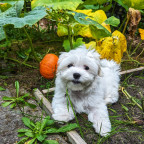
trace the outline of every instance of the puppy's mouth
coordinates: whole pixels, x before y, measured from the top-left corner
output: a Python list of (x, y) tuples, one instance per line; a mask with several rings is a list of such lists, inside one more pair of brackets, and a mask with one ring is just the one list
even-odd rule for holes
[(81, 82), (77, 80), (73, 80), (71, 81), (75, 84), (81, 84)]

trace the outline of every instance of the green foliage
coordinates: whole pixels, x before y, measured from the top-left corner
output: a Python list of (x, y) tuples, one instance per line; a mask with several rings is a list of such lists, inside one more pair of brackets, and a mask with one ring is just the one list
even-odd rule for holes
[(18, 131), (19, 135), (17, 136), (21, 137), (24, 136), (26, 137), (22, 139), (17, 143), (19, 144), (26, 142), (26, 141), (32, 144), (37, 141), (38, 141), (44, 144), (57, 144), (59, 143), (55, 140), (46, 140), (48, 132), (49, 133), (55, 133), (66, 132), (71, 130), (77, 128), (77, 124), (73, 123), (75, 124), (68, 124), (60, 128), (55, 128), (55, 127), (54, 123), (55, 124), (54, 120), (52, 120), (51, 121), (50, 116), (48, 116), (44, 118), (43, 121), (38, 121), (34, 123), (33, 121), (26, 117), (23, 117), (22, 120), (25, 126), (29, 128), (27, 129), (19, 129)]
[(101, 5), (107, 2), (107, 0), (85, 0), (84, 5), (93, 5), (97, 4)]
[(144, 9), (144, 1), (142, 0), (114, 0), (122, 6), (128, 11), (128, 8), (131, 8), (129, 7), (140, 10), (143, 9)]
[(120, 20), (113, 16), (112, 16), (107, 19), (105, 21), (106, 24), (111, 25), (115, 27), (116, 27), (120, 24)]
[[(73, 45), (73, 49), (74, 49), (84, 44), (83, 39), (84, 38), (77, 38), (75, 42), (73, 39), (72, 43)], [(64, 48), (66, 52), (69, 52), (71, 49), (69, 40), (67, 39), (68, 40), (64, 40), (63, 45)]]
[(1, 12), (3, 12), (10, 8), (12, 6), (10, 4), (6, 3), (4, 4), (0, 4), (0, 8)]
[(4, 88), (0, 86), (0, 91), (5, 91), (5, 89)]
[(63, 9), (72, 10), (76, 10), (77, 6), (81, 3), (83, 3), (82, 0), (48, 0), (50, 1), (46, 0), (33, 0), (32, 3), (32, 8), (34, 8), (38, 6), (43, 6), (52, 7), (54, 9)]
[(37, 22), (45, 16), (46, 16), (46, 9), (43, 7), (37, 7), (32, 11), (28, 13), (25, 13), (24, 17), (20, 17), (21, 11), (23, 7), (23, 1), (19, 1), (16, 3), (11, 7), (4, 12), (2, 13), (0, 13), (0, 32), (1, 30), (0, 36), (0, 40), (2, 40), (7, 37), (5, 35), (4, 26), (5, 26), (9, 24), (14, 25), (14, 28), (21, 28), (25, 26), (26, 25), (27, 25), (31, 26)]
[(96, 40), (100, 40), (98, 39), (106, 37), (111, 36), (111, 34), (107, 29), (97, 22), (89, 18), (86, 19), (87, 15), (80, 13), (75, 13), (75, 17), (74, 15), (75, 20), (79, 22), (80, 24), (89, 25), (89, 27), (93, 36)]
[(30, 103), (25, 100), (29, 99), (34, 97), (29, 96), (29, 94), (27, 93), (22, 96), (19, 96), (19, 83), (17, 80), (15, 83), (16, 93), (16, 97), (8, 97), (6, 96), (2, 97), (2, 100), (7, 101), (1, 104), (3, 107), (6, 107), (10, 105), (10, 107), (11, 109), (17, 106), (17, 105), (22, 106), (29, 106), (29, 107), (34, 109), (35, 107), (36, 109), (36, 105)]

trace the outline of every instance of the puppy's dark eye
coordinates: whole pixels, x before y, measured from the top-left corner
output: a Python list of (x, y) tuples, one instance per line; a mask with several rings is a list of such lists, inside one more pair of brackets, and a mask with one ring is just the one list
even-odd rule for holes
[(89, 70), (89, 67), (85, 65), (84, 64), (84, 69), (87, 70)]
[(73, 66), (73, 64), (69, 64), (67, 67), (69, 68)]

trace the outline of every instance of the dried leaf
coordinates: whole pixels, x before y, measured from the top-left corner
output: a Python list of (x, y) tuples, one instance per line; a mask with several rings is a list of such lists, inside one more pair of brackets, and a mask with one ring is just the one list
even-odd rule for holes
[(129, 24), (128, 22), (129, 26), (129, 29), (128, 30), (131, 37), (133, 38), (137, 29), (137, 27), (141, 19), (141, 14), (139, 10), (136, 10), (132, 8), (129, 8), (129, 10), (127, 14), (127, 18), (129, 18)]

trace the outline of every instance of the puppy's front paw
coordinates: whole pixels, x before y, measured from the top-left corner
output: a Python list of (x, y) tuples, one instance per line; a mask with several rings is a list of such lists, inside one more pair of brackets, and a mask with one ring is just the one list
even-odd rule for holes
[(92, 126), (94, 127), (96, 132), (100, 134), (101, 136), (105, 136), (109, 135), (109, 132), (111, 132), (111, 125), (108, 121), (108, 123), (103, 122), (100, 124), (101, 123), (96, 123)]
[(55, 120), (67, 122), (73, 119), (74, 117), (72, 115), (68, 114), (53, 114), (52, 116)]
[(105, 104), (109, 104), (116, 103), (118, 101), (118, 97), (108, 97), (106, 98), (105, 99)]

